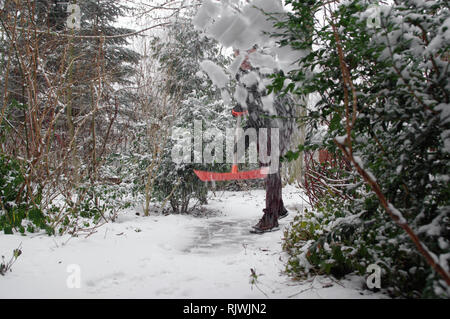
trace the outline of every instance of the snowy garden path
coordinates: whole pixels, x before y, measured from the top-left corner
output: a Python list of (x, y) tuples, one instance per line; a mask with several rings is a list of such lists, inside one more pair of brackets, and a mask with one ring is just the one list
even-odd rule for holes
[[(260, 218), (264, 197), (264, 191), (218, 193), (205, 208), (212, 212), (203, 217), (176, 215), (141, 217), (130, 211), (122, 213), (118, 221), (104, 226), (99, 231), (88, 238), (50, 237), (43, 235), (0, 235), (0, 251), (8, 260), (13, 249), (21, 243), (23, 253), (13, 267), (13, 271), (0, 279), (0, 298), (223, 298), (379, 298), (385, 296), (362, 289), (364, 280), (355, 276), (338, 282), (326, 277), (316, 277), (313, 281), (295, 282), (282, 273), (286, 256), (281, 251), (282, 230), (292, 219), (296, 210), (301, 210), (301, 201), (296, 188), (288, 187), (284, 189), (285, 203), (291, 215), (280, 221), (281, 231), (259, 235), (249, 234), (249, 228)], [(81, 288), (68, 288), (67, 281), (73, 273), (68, 273), (72, 264), (80, 270)], [(258, 274), (258, 287), (250, 283), (251, 268)]]

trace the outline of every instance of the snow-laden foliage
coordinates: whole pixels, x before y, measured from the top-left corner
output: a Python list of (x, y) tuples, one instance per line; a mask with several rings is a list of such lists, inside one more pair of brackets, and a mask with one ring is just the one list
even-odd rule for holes
[[(169, 134), (178, 129), (189, 129), (192, 142), (194, 142), (194, 121), (202, 122), (201, 133), (203, 137), (202, 152), (215, 135), (208, 136), (207, 132), (214, 129), (221, 132), (225, 142), (226, 129), (232, 127), (230, 110), (223, 101), (221, 92), (214, 87), (206, 75), (205, 66), (200, 63), (204, 60), (208, 60), (215, 65), (225, 66), (227, 59), (223, 57), (216, 42), (210, 39), (200, 36), (199, 32), (195, 31), (189, 19), (180, 18), (172, 25), (165, 39), (155, 39), (154, 44), (155, 55), (164, 69), (169, 70), (166, 87), (168, 87), (172, 97), (176, 97), (178, 101), (176, 108), (172, 130)], [(154, 196), (162, 202), (169, 201), (173, 212), (180, 213), (188, 213), (192, 208), (192, 204), (206, 203), (207, 185), (194, 174), (194, 169), (225, 171), (229, 169), (229, 165), (222, 163), (212, 164), (193, 163), (198, 161), (193, 157), (203, 154), (194, 155), (194, 151), (190, 153), (191, 162), (176, 163), (171, 155), (177, 140), (170, 138), (164, 146), (161, 164), (156, 171), (157, 176), (154, 186)]]
[[(306, 52), (293, 50), (289, 47), (280, 48), (276, 43), (276, 37), (271, 36), (277, 31), (272, 20), (278, 21), (287, 15), (280, 1), (251, 0), (239, 8), (239, 4), (226, 1), (222, 2), (208, 0), (203, 1), (193, 20), (195, 27), (208, 37), (214, 39), (224, 47), (232, 49), (237, 53), (231, 65), (225, 67), (215, 64), (211, 61), (202, 61), (202, 67), (216, 86), (224, 91), (226, 96), (233, 96), (236, 102), (244, 107), (246, 106), (247, 91), (242, 84), (250, 87), (256, 83), (261, 86), (258, 90), (263, 90), (271, 81), (266, 76), (261, 78), (260, 74), (269, 74), (281, 71), (286, 72), (292, 69), (293, 63), (301, 57)], [(234, 88), (230, 87), (234, 82), (240, 66), (247, 56), (252, 67), (261, 73), (250, 72), (243, 80), (241, 85)], [(264, 110), (271, 115), (278, 114), (273, 105), (273, 100), (269, 94), (264, 102)], [(255, 46), (259, 50), (249, 52)]]
[(68, 1), (39, 0), (31, 2), (21, 1), (8, 1), (0, 14), (0, 93), (2, 109), (0, 116), (1, 155), (5, 158), (4, 164), (16, 173), (15, 163), (20, 170), (15, 198), (1, 208), (1, 219), (8, 222), (2, 228), (5, 232), (44, 229), (49, 233), (62, 233), (92, 226), (102, 220), (106, 221), (120, 207), (118, 203), (124, 196), (123, 189), (110, 188), (108, 183), (103, 184), (108, 167), (102, 166), (124, 137), (120, 134), (129, 118), (128, 110), (135, 98), (131, 90), (123, 90), (124, 86), (130, 84), (130, 77), (134, 72), (139, 55), (128, 47), (129, 37), (122, 36), (133, 30), (116, 27), (117, 19), (125, 13), (127, 6), (119, 2), (100, 0), (86, 0), (79, 3), (82, 12), (80, 30), (66, 29)]
[[(306, 120), (310, 131), (308, 140), (299, 150), (325, 148), (332, 154), (342, 156), (335, 143), (345, 144), (350, 133), (355, 162), (367, 172), (372, 180), (378, 184), (394, 211), (407, 222), (443, 269), (449, 273), (450, 241), (449, 131), (450, 125), (449, 106), (450, 92), (449, 75), (450, 12), (443, 1), (402, 1), (390, 6), (373, 6), (370, 1), (356, 0), (332, 6), (325, 1), (287, 1), (294, 9), (288, 20), (276, 24), (284, 38), (280, 44), (303, 50), (312, 46), (312, 51), (298, 62), (299, 68), (274, 80), (274, 89), (290, 91), (301, 95), (315, 93), (320, 95), (318, 102), (307, 110)], [(371, 189), (353, 169), (348, 168), (341, 172), (352, 182), (340, 186), (341, 196), (330, 190), (314, 208), (318, 214), (310, 212), (296, 220), (287, 234), (285, 246), (291, 257), (287, 270), (299, 275), (311, 272), (324, 272), (341, 275), (356, 271), (364, 275), (369, 264), (376, 263), (383, 268), (381, 284), (396, 296), (419, 297), (448, 297), (450, 292), (447, 284), (428, 264), (407, 235), (388, 215)], [(343, 81), (342, 61), (348, 68), (355, 92), (352, 96), (351, 87)], [(314, 139), (315, 131), (325, 123), (328, 130), (320, 141)], [(340, 62), (338, 46), (342, 48), (343, 56)]]

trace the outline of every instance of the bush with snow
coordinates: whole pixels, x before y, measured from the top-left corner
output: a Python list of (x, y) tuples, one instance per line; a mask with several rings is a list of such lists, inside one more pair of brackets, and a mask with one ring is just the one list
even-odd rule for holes
[[(311, 52), (299, 61), (297, 69), (274, 79), (274, 89), (290, 91), (300, 95), (319, 93), (320, 99), (308, 109), (306, 119), (310, 132), (306, 142), (300, 149), (325, 148), (332, 154), (342, 155), (336, 143), (347, 146), (346, 138), (351, 134), (353, 153), (356, 163), (365, 169), (379, 186), (388, 201), (404, 219), (431, 253), (434, 259), (448, 274), (450, 258), (450, 239), (449, 129), (449, 62), (448, 49), (450, 41), (449, 9), (441, 1), (403, 1), (393, 5), (379, 7), (380, 16), (372, 24), (367, 21), (373, 15), (371, 1), (359, 0), (331, 6), (324, 1), (309, 1), (308, 5), (290, 0), (294, 11), (286, 21), (276, 23), (283, 38), (281, 44), (302, 50), (312, 48)], [(354, 169), (342, 169), (354, 181), (340, 187), (340, 192), (348, 196), (341, 198), (331, 189), (314, 208), (317, 212), (298, 217), (288, 232), (285, 246), (291, 257), (287, 270), (299, 275), (311, 272), (324, 272), (340, 276), (357, 270), (363, 276), (369, 263), (377, 263), (383, 268), (382, 286), (395, 296), (448, 298), (450, 291), (448, 285), (440, 275), (433, 270), (405, 232), (389, 217), (375, 194)], [(355, 91), (343, 80), (342, 61), (347, 65)], [(327, 132), (320, 141), (313, 140), (315, 130), (326, 124)], [(342, 60), (339, 59), (338, 44), (342, 47)], [(345, 109), (348, 103), (356, 108)]]

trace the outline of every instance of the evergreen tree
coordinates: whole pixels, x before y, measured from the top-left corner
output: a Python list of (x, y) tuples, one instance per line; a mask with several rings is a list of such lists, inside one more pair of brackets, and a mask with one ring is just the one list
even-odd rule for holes
[[(177, 108), (174, 124), (174, 128), (187, 128), (193, 131), (194, 127), (194, 121), (201, 121), (204, 129), (215, 128), (225, 133), (225, 127), (230, 127), (230, 111), (222, 101), (221, 92), (214, 87), (205, 74), (201, 72), (200, 63), (207, 58), (219, 65), (227, 64), (227, 59), (220, 54), (219, 47), (215, 41), (201, 36), (194, 28), (189, 17), (178, 17), (176, 21), (172, 24), (165, 38), (155, 38), (154, 44), (155, 56), (168, 74), (167, 88), (172, 95), (181, 97), (181, 102)], [(171, 140), (165, 146), (162, 164), (158, 173), (158, 178), (155, 185), (155, 196), (161, 200), (170, 197), (170, 203), (174, 212), (185, 213), (189, 211), (191, 199), (196, 199), (201, 203), (206, 203), (207, 185), (200, 181), (193, 171), (195, 169), (212, 169), (222, 171), (228, 168), (226, 164), (206, 165), (195, 163), (174, 163), (171, 154), (175, 141)], [(210, 141), (205, 137), (203, 147)]]

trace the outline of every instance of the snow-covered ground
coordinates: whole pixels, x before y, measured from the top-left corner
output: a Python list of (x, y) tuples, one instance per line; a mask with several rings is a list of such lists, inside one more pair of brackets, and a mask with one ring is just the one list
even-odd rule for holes
[[(9, 259), (13, 250), (21, 243), (23, 253), (12, 267), (12, 272), (0, 278), (0, 298), (218, 298), (385, 298), (385, 295), (362, 289), (364, 279), (355, 276), (339, 281), (325, 277), (316, 277), (311, 281), (298, 282), (283, 274), (285, 255), (280, 247), (283, 230), (297, 213), (302, 211), (302, 201), (296, 188), (289, 186), (283, 189), (284, 201), (291, 214), (280, 222), (280, 231), (260, 235), (250, 234), (248, 229), (261, 218), (264, 201), (264, 190), (255, 190), (248, 192), (217, 192), (205, 207), (210, 211), (205, 217), (178, 215), (141, 217), (131, 210), (122, 213), (117, 222), (105, 225), (88, 238), (50, 237), (43, 235), (0, 235), (0, 253)], [(81, 288), (69, 288), (74, 281), (76, 274), (80, 275)], [(252, 268), (258, 276), (257, 286), (250, 284)]]

